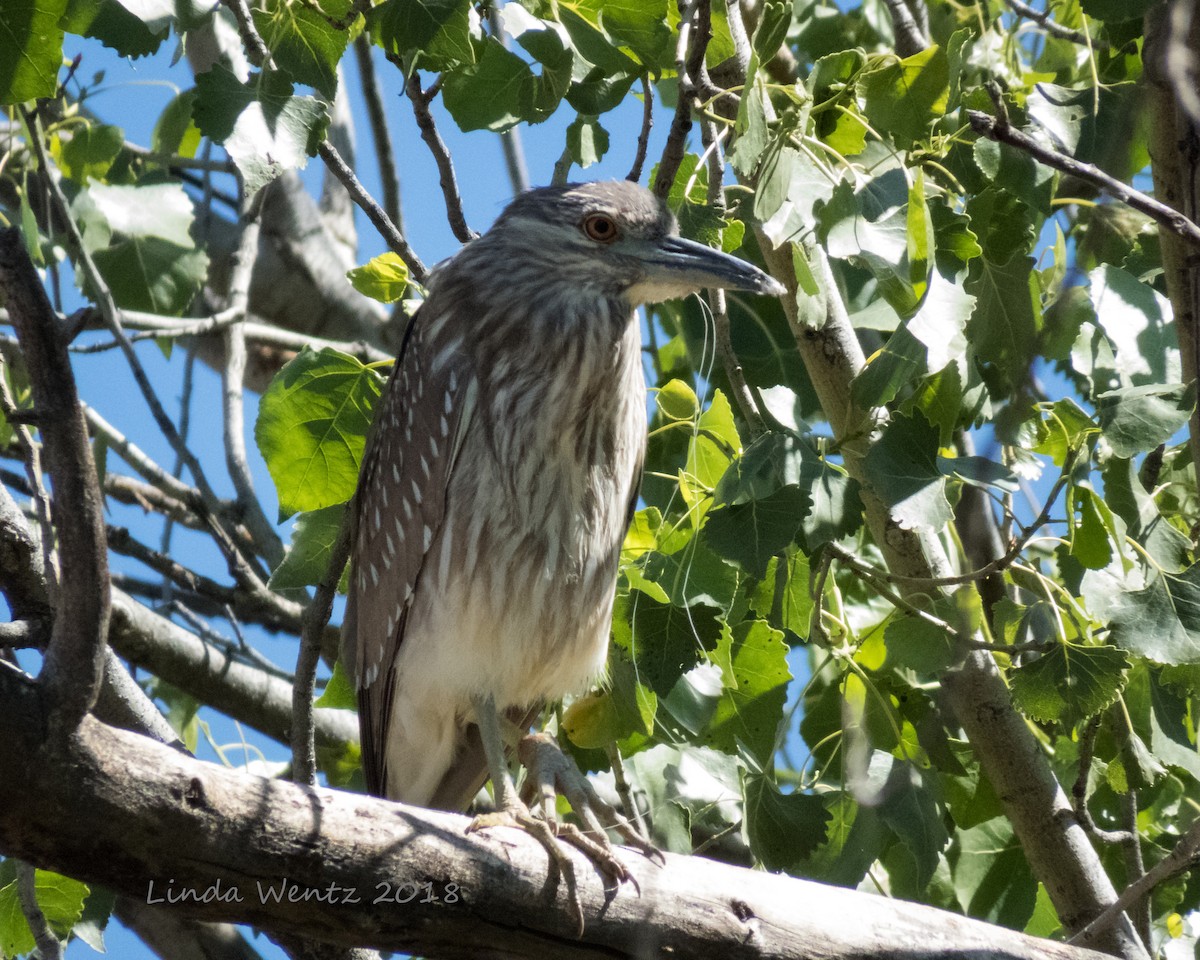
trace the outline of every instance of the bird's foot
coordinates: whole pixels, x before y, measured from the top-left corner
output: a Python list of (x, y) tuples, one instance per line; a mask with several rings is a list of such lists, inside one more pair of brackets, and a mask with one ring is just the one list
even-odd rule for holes
[(529, 775), (529, 783), (536, 792), (537, 802), (547, 820), (553, 823), (556, 794), (564, 796), (585, 826), (583, 831), (570, 824), (557, 825), (558, 835), (582, 851), (614, 882), (629, 880), (633, 877), (617, 857), (606, 833), (607, 828), (613, 830), (628, 844), (649, 858), (664, 862), (663, 854), (630, 823), (597, 794), (591, 783), (552, 737), (544, 733), (534, 733), (523, 737), (518, 746), (518, 756)]

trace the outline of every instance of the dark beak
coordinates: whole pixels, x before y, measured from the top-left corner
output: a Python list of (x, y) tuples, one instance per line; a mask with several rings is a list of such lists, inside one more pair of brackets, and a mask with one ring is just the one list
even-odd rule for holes
[(787, 290), (779, 281), (750, 264), (708, 246), (678, 237), (668, 237), (655, 245), (655, 249), (648, 259), (653, 281), (692, 289), (709, 288), (735, 289), (773, 296), (782, 295)]

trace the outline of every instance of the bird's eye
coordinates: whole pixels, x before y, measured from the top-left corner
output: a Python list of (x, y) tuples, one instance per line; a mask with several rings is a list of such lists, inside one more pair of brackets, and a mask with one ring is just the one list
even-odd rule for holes
[(585, 218), (582, 224), (583, 231), (588, 238), (597, 242), (607, 244), (617, 239), (619, 232), (616, 224), (612, 218), (603, 214), (592, 214)]

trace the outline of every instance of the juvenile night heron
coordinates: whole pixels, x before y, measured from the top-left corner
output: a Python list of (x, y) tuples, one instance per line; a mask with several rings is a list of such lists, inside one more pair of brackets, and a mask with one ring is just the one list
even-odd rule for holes
[[(646, 431), (646, 399), (636, 307), (714, 286), (778, 295), (783, 289), (772, 277), (723, 253), (678, 237), (674, 218), (650, 192), (625, 181), (535, 189), (513, 200), (491, 229), (436, 270), (384, 391), (363, 464), (357, 501), (357, 537), (344, 630), (344, 662), (357, 680), (365, 780), (371, 793), (412, 804), (462, 810), (491, 774), (499, 813), (535, 833), (549, 831), (517, 798), (505, 759), (504, 725), (527, 731), (539, 706), (584, 689), (601, 675), (605, 665), (618, 555), (637, 497)], [(555, 772), (529, 771), (545, 787), (555, 782)], [(575, 806), (587, 797), (559, 782)], [(527, 768), (543, 751), (522, 748)]]

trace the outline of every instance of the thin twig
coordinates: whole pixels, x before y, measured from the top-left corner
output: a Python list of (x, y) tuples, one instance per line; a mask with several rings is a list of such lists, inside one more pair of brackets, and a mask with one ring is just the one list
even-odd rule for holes
[(979, 111), (968, 110), (968, 118), (972, 127), (979, 134), (1022, 150), (1043, 164), (1093, 183), (1130, 207), (1147, 215), (1165, 228), (1193, 245), (1200, 246), (1200, 226), (1178, 211), (1105, 173), (1093, 164), (1080, 162), (1056, 150), (1046, 147), (1021, 131), (1013, 127), (1005, 120)]
[(36, 872), (33, 866), (24, 862), (17, 862), (17, 891), (20, 908), (34, 938), (36, 944), (39, 960), (61, 960), (63, 953), (62, 943), (52, 931), (36, 898)]
[(345, 187), (356, 204), (360, 207), (388, 245), (407, 265), (410, 275), (417, 283), (424, 283), (428, 275), (427, 269), (398, 228), (367, 192), (352, 170), (347, 165), (333, 146), (327, 139), (318, 144), (318, 153), (334, 175)]
[[(142, 332), (127, 336), (132, 343), (150, 339), (179, 339), (205, 336), (221, 332), (231, 324), (241, 322), (247, 342), (281, 350), (298, 352), (306, 347), (316, 350), (330, 348), (354, 356), (367, 364), (392, 359), (392, 354), (381, 351), (364, 342), (335, 341), (252, 321), (241, 321), (236, 311), (223, 310), (204, 318), (177, 318), (136, 311), (123, 311), (124, 327)], [(84, 346), (72, 344), (70, 350), (79, 353), (97, 353), (120, 348), (119, 341), (112, 340)], [(103, 325), (102, 315), (92, 307), (84, 310), (84, 329), (92, 329), (97, 319)], [(0, 324), (9, 324), (8, 311), (0, 307)], [(66, 321), (65, 314), (57, 313), (58, 320)]]
[[(530, 189), (529, 179), (519, 125), (499, 133), (506, 164), (513, 195), (517, 195)], [(492, 34), (507, 50), (510, 46), (509, 37), (504, 29), (498, 2), (489, 5), (489, 22)]]
[(422, 91), (418, 72), (414, 70), (407, 80), (405, 89), (422, 139), (426, 144), (439, 171), (439, 181), (444, 200), (448, 222), (456, 239), (465, 244), (477, 236), (467, 225), (454, 167), (450, 152), (438, 131), (430, 109), (430, 104), (437, 88), (436, 84), (429, 93)]
[(221, 173), (236, 174), (238, 168), (230, 159), (216, 160), (200, 157), (190, 157), (153, 151), (126, 140), (123, 145), (123, 149), (139, 159), (147, 162), (166, 166), (174, 170), (182, 170), (187, 169)]
[[(189, 349), (185, 358), (180, 396), (179, 433), (184, 442), (188, 441), (191, 424), (191, 403), (194, 387), (194, 373), (196, 354), (195, 349)], [(170, 556), (175, 524), (174, 518), (168, 515), (165, 519), (160, 540), (160, 552)], [(173, 591), (173, 586), (170, 578), (164, 577), (162, 587), (162, 598), (164, 602), (170, 601)], [(181, 478), (184, 465), (182, 459), (177, 456), (171, 474), (177, 479)]]
[(650, 135), (653, 123), (653, 94), (648, 72), (644, 73), (641, 78), (643, 95), (643, 115), (641, 128), (637, 141), (636, 151), (634, 160), (626, 179), (633, 182), (640, 181), (647, 155)]
[[(272, 568), (283, 558), (283, 546), (273, 526), (264, 515), (251, 475), (245, 444), (245, 418), (243, 400), (244, 380), (247, 357), (244, 330), (239, 322), (227, 327), (224, 334), (225, 362), (222, 371), (224, 441), (227, 469), (236, 493), (236, 499), (243, 522), (257, 543), (260, 554)], [(269, 184), (249, 201), (240, 225), (241, 237), (233, 259), (229, 288), (228, 309), (236, 311), (244, 317), (248, 308), (250, 284), (258, 249), (260, 217), (265, 197), (270, 189)]]
[(386, 114), (372, 55), (372, 46), (364, 32), (353, 43), (367, 115), (371, 131), (383, 192), (383, 209), (401, 234), (404, 230), (400, 197), (400, 181), (392, 141), (387, 123)]
[(270, 64), (271, 54), (265, 43), (255, 27), (248, 7), (245, 0), (221, 0), (234, 16), (247, 56), (254, 65), (261, 68)]
[(1005, 0), (1008, 6), (1016, 13), (1036, 23), (1048, 33), (1059, 38), (1084, 46), (1088, 46), (1088, 39), (1083, 33), (1067, 27), (1050, 18), (1048, 10), (1044, 12), (1035, 9), (1020, 0)]
[(58, 581), (53, 558), (55, 539), (51, 515), (50, 499), (42, 479), (42, 467), (39, 447), (35, 444), (28, 428), (16, 418), (16, 404), (10, 393), (5, 372), (7, 366), (4, 356), (0, 352), (0, 409), (12, 428), (14, 438), (21, 452), (30, 491), (35, 507), (41, 541), (41, 546), (48, 593), (52, 603), (57, 595)]
[(876, 569), (835, 544), (830, 543), (825, 546), (825, 550), (867, 583), (883, 598), (887, 600), (895, 607), (935, 627), (960, 644), (967, 642), (967, 638), (952, 624), (917, 606), (898, 594), (888, 586), (886, 580)]
[(45, 178), (89, 285), (95, 294), (98, 307), (110, 331), (119, 344), (136, 382), (159, 429), (177, 454), (186, 464), (200, 494), (199, 500), (194, 506), (204, 515), (214, 539), (222, 550), (236, 577), (247, 582), (247, 586), (254, 590), (264, 590), (262, 579), (254, 568), (253, 558), (243, 556), (223, 526), (218, 514), (219, 501), (208, 481), (201, 464), (179, 435), (174, 423), (167, 414), (139, 358), (123, 328), (120, 311), (105, 280), (92, 259), (60, 187), (52, 174), (36, 117), (25, 110), (26, 122), (35, 133), (33, 143)]
[(291, 742), (293, 763), (292, 778), (295, 783), (312, 784), (316, 782), (313, 700), (316, 670), (321, 652), (323, 634), (330, 617), (339, 582), (348, 561), (354, 538), (356, 500), (352, 499), (346, 506), (337, 537), (331, 548), (328, 567), (304, 613), (293, 691)]
[(1150, 893), (1158, 886), (1191, 869), (1200, 857), (1200, 820), (1196, 820), (1171, 851), (1140, 878), (1125, 888), (1113, 903), (1106, 907), (1102, 913), (1066, 942), (1075, 945), (1083, 945), (1093, 940), (1131, 907)]
[(685, 153), (686, 139), (692, 127), (691, 113), (696, 89), (694, 79), (703, 61), (711, 33), (710, 11), (707, 0), (691, 0), (680, 4), (681, 13), (675, 58), (678, 77), (677, 102), (674, 117), (660, 161), (652, 191), (662, 199), (668, 196)]

